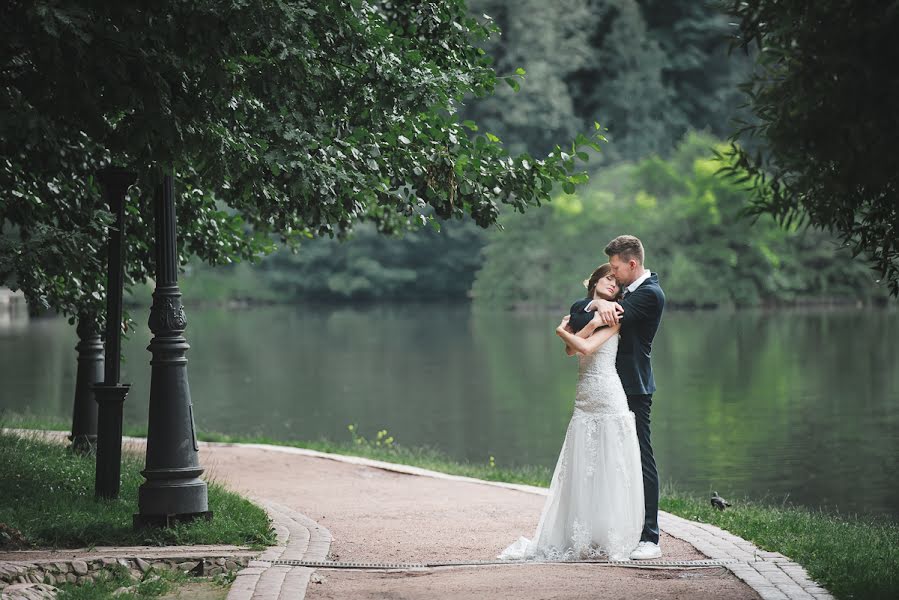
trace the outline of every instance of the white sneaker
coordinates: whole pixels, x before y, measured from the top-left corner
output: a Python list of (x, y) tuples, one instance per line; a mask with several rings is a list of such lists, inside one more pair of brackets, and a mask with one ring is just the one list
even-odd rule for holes
[(662, 554), (659, 544), (646, 541), (640, 541), (636, 549), (630, 554), (630, 559), (635, 560), (643, 560), (660, 558)]

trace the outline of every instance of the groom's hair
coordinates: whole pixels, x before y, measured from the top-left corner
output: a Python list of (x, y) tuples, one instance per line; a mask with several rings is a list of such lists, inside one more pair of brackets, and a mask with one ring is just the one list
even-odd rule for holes
[(637, 237), (629, 235), (621, 235), (609, 242), (604, 251), (607, 256), (611, 257), (617, 255), (623, 260), (629, 260), (633, 259), (642, 265), (644, 260), (644, 251), (642, 243)]

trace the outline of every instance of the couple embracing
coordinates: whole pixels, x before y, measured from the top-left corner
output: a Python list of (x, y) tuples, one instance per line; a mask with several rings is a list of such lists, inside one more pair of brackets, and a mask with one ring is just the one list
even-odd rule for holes
[(533, 540), (522, 537), (499, 554), (499, 558), (514, 560), (654, 559), (660, 557), (658, 514), (659, 482), (650, 439), (650, 409), (655, 388), (650, 360), (652, 342), (661, 320), (665, 299), (656, 274), (643, 268), (644, 250), (639, 238), (626, 235), (613, 239), (604, 250), (610, 261), (596, 269), (586, 282), (588, 297), (574, 304), (555, 332), (566, 343), (566, 353), (579, 356), (579, 374), (574, 410)]

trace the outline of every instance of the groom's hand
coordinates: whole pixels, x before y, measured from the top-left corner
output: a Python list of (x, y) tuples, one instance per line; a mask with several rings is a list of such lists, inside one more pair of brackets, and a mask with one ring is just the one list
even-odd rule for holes
[(618, 323), (624, 310), (620, 304), (601, 299), (595, 299), (592, 304), (596, 311), (595, 319), (598, 317), (606, 326), (612, 326)]

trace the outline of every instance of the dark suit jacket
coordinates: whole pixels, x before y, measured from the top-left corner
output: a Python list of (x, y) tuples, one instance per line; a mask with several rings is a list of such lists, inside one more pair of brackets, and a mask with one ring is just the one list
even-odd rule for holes
[(624, 310), (616, 363), (616, 367), (627, 395), (644, 395), (654, 393), (656, 389), (650, 359), (653, 339), (659, 327), (665, 302), (665, 296), (660, 286), (657, 274), (653, 273), (638, 288), (624, 297), (620, 302)]
[(570, 314), (569, 325), (573, 332), (576, 333), (582, 329), (591, 321), (595, 314), (595, 311), (585, 311), (584, 309), (591, 300), (590, 298), (585, 298), (575, 302), (570, 309)]

